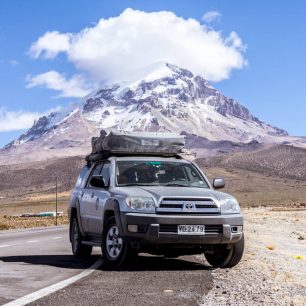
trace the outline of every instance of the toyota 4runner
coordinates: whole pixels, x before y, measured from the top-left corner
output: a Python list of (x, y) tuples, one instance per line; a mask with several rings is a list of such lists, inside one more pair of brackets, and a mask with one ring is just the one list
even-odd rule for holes
[(228, 194), (214, 190), (224, 187), (224, 181), (220, 178), (214, 178), (212, 185), (196, 164), (186, 160), (175, 154), (168, 155), (164, 154), (119, 154), (107, 154), (93, 162), (88, 162), (81, 172), (72, 193), (69, 205), (70, 231), (70, 238), (73, 254), (78, 257), (91, 255), (93, 246), (101, 246), (105, 265), (114, 268), (121, 266), (127, 259), (132, 260), (141, 252), (172, 257), (204, 253), (210, 266), (223, 268), (236, 266), (241, 259), (244, 249), (243, 220), (238, 201)]

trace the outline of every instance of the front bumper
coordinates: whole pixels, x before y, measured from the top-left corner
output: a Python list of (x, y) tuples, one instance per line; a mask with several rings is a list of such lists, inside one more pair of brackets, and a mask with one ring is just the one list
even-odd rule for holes
[[(207, 215), (166, 215), (154, 214), (132, 213), (120, 213), (121, 235), (131, 242), (137, 242), (147, 244), (175, 244), (194, 245), (217, 244), (234, 243), (238, 241), (242, 238), (242, 230), (237, 232), (232, 232), (232, 227), (239, 227), (243, 226), (243, 218), (241, 214), (223, 215), (215, 215), (211, 216)], [(205, 235), (182, 235), (175, 232), (164, 232), (160, 230), (160, 225), (207, 225), (205, 226), (217, 225), (221, 227), (221, 231), (216, 233), (212, 232), (205, 233)], [(145, 228), (145, 232), (128, 232), (128, 225), (140, 225)]]

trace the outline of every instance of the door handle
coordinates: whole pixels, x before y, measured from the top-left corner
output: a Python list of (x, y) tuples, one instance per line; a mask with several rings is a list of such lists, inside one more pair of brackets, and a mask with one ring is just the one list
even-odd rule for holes
[(94, 192), (91, 193), (91, 198), (95, 197), (94, 196)]

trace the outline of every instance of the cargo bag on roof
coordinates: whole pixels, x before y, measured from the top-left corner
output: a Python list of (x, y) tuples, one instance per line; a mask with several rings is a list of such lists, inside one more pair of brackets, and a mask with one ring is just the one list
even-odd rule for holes
[(107, 153), (120, 154), (142, 154), (140, 153), (159, 155), (174, 155), (182, 152), (185, 144), (184, 136), (176, 134), (159, 132), (132, 132), (111, 130), (108, 134), (103, 130), (102, 130), (99, 137), (92, 137), (92, 153), (85, 159), (90, 160), (96, 160), (99, 156)]

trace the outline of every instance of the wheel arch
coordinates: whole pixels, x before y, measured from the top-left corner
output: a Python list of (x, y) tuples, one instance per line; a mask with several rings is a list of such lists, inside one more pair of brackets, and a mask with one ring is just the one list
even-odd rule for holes
[(118, 227), (119, 233), (121, 235), (123, 234), (122, 225), (120, 215), (120, 210), (119, 201), (115, 198), (111, 198), (107, 200), (105, 204), (102, 218), (103, 220), (103, 227), (102, 232), (105, 224), (107, 220), (108, 219), (113, 216), (115, 217), (116, 223)]
[(77, 217), (79, 227), (80, 231), (83, 236), (85, 235), (85, 233), (83, 229), (81, 220), (80, 211), (80, 203), (78, 198), (76, 198), (73, 202), (73, 203), (69, 209), (69, 230), (70, 236), (69, 234), (70, 241), (71, 243), (71, 223), (74, 217)]

